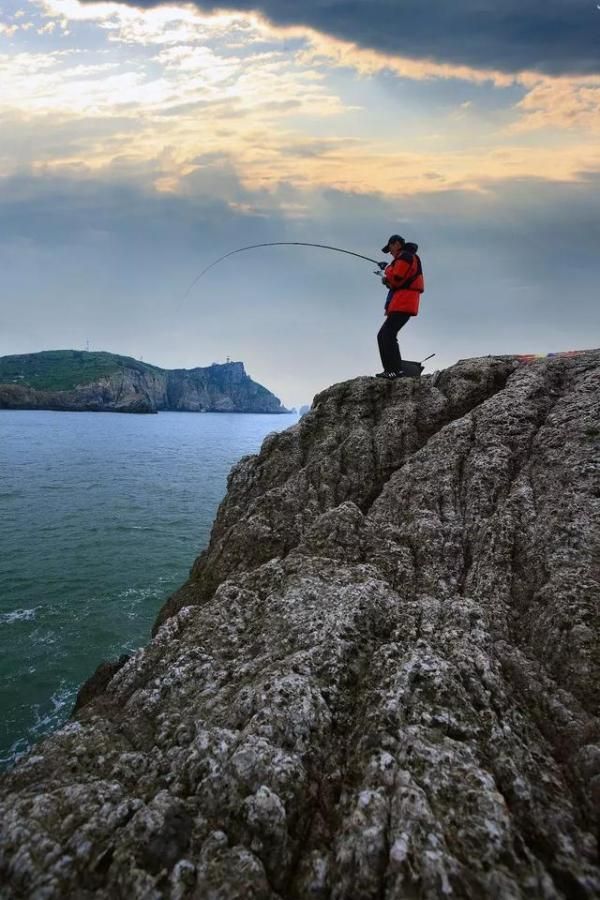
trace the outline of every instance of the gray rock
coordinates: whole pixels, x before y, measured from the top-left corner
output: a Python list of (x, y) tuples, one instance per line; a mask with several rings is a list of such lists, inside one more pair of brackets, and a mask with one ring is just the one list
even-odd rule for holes
[(411, 898), (591, 898), (599, 896), (598, 829), (600, 790), (599, 648), (600, 470), (600, 350), (526, 364), (508, 357), (467, 360), (435, 376), (392, 382), (363, 378), (335, 386), (316, 397), (311, 411), (286, 432), (267, 438), (258, 456), (244, 459), (232, 471), (207, 550), (198, 558), (189, 580), (162, 610), (152, 643), (103, 675), (71, 723), (44, 741), (2, 780), (0, 794), (0, 897), (155, 898), (330, 898), (340, 900)]

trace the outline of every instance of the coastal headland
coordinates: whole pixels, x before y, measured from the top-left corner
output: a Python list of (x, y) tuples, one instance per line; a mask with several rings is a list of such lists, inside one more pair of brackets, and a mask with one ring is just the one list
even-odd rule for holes
[(57, 350), (0, 357), (0, 409), (48, 409), (52, 410), (139, 413), (155, 413), (161, 411), (267, 413), (284, 413), (289, 412), (275, 395), (247, 375), (243, 363), (238, 361), (188, 369), (167, 370), (133, 358), (110, 353), (73, 350)]

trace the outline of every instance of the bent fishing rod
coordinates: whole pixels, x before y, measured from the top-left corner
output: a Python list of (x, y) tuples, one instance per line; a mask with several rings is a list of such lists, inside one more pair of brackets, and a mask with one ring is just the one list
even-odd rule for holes
[(182, 298), (182, 302), (186, 299), (194, 287), (203, 276), (211, 269), (224, 260), (233, 255), (241, 252), (258, 248), (274, 246), (301, 246), (314, 247), (346, 254), (374, 263), (378, 266), (378, 270), (374, 270), (376, 274), (380, 274), (382, 270), (388, 264), (385, 262), (381, 262), (358, 253), (341, 248), (323, 244), (295, 241), (286, 241), (284, 242), (270, 242), (251, 245), (233, 250), (220, 257), (205, 268), (193, 281)]

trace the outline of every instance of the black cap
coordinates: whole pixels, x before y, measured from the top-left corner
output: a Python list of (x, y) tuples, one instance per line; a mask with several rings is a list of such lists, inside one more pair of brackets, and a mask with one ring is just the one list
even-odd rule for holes
[(391, 243), (397, 241), (402, 242), (400, 243), (405, 244), (404, 238), (397, 234), (392, 234), (388, 240), (387, 245), (382, 248), (382, 252), (387, 253), (389, 252)]

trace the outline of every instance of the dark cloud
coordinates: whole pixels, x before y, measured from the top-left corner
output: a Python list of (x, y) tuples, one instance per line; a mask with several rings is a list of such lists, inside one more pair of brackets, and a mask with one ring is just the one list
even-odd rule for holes
[[(388, 53), (512, 72), (532, 68), (549, 74), (570, 73), (588, 74), (600, 72), (600, 13), (594, 0), (447, 0), (307, 0), (299, 4), (297, 0), (204, 0), (195, 4), (204, 11), (227, 7), (243, 11), (258, 10), (278, 25), (305, 24), (340, 38)], [(141, 7), (158, 5), (159, 0), (142, 0), (134, 4)]]

